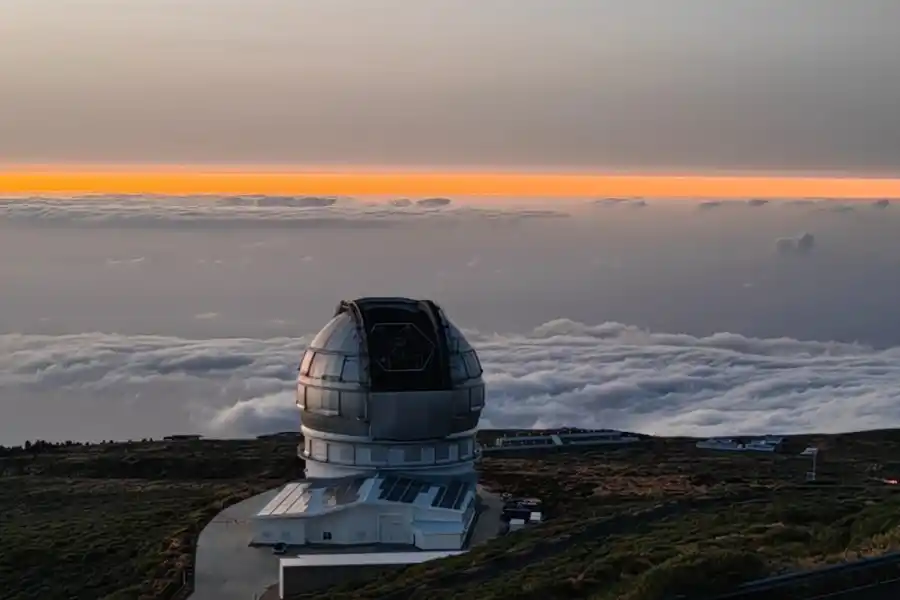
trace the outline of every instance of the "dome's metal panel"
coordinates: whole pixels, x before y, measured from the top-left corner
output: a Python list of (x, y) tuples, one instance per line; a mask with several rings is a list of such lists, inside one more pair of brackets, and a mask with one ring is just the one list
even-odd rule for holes
[(341, 315), (342, 322), (340, 327), (336, 329), (328, 340), (327, 344), (323, 349), (334, 352), (352, 356), (358, 356), (363, 352), (364, 348), (360, 335), (360, 331), (355, 322), (346, 315)]
[(453, 427), (454, 431), (459, 432), (469, 431), (475, 429), (478, 425), (481, 411), (474, 411), (465, 416), (456, 417), (454, 420)]
[(452, 427), (454, 403), (453, 399), (454, 391), (437, 391), (435, 392), (394, 392), (378, 393), (370, 395), (370, 402), (372, 409), (370, 417), (370, 434), (373, 439), (380, 440), (411, 441), (447, 437), (453, 433)]
[[(302, 360), (298, 380), (298, 404), (302, 409), (302, 419), (305, 426), (318, 431), (348, 435), (362, 435), (376, 439), (406, 441), (441, 438), (473, 429), (477, 424), (485, 398), (482, 368), (475, 352), (462, 334), (434, 303), (400, 298), (369, 298), (340, 304), (336, 315), (314, 339)], [(422, 372), (408, 369), (419, 355), (429, 357), (425, 364), (438, 369), (424, 379)], [(374, 330), (378, 340), (370, 341), (361, 338), (369, 330)], [(373, 349), (383, 355), (369, 364), (369, 354)], [(381, 370), (377, 386), (372, 379), (372, 368)], [(417, 351), (437, 343), (432, 354)], [(388, 372), (391, 392), (385, 389), (385, 368)], [(442, 377), (443, 382), (435, 389), (436, 380), (427, 377)], [(409, 386), (403, 383), (406, 377), (410, 380)]]
[(369, 424), (361, 420), (351, 419), (338, 416), (331, 416), (319, 414), (307, 411), (301, 411), (301, 423), (306, 427), (321, 432), (365, 438), (369, 438)]
[(450, 355), (449, 359), (451, 375), (451, 381), (455, 384), (459, 384), (466, 381), (469, 377), (466, 369), (465, 362), (462, 355), (457, 353), (455, 353)]
[(470, 395), (468, 390), (464, 389), (455, 390), (453, 394), (452, 407), (452, 413), (453, 417), (458, 417), (467, 415), (471, 409)]
[(324, 368), (323, 380), (324, 379), (329, 382), (340, 382), (342, 375), (345, 360), (345, 356), (340, 354), (336, 355), (331, 354), (327, 355), (328, 359), (325, 363)]
[(332, 356), (321, 352), (315, 352), (309, 369), (308, 378), (322, 381), (327, 371), (327, 363), (331, 360)]
[(340, 393), (336, 390), (326, 388), (308, 387), (306, 393), (305, 410), (309, 412), (338, 416), (340, 413)]
[(361, 360), (359, 356), (347, 356), (344, 361), (341, 376), (341, 381), (347, 383), (357, 383), (361, 384), (364, 381), (361, 366)]
[(308, 375), (311, 364), (313, 359), (315, 355), (315, 351), (309, 348), (304, 354), (303, 358), (302, 358), (299, 370), (300, 375), (304, 376)]
[(448, 342), (450, 345), (451, 351), (462, 353), (473, 349), (459, 329), (452, 323), (448, 321), (444, 324), (447, 331)]
[(366, 393), (354, 391), (341, 391), (340, 414), (342, 418), (356, 420), (366, 420), (367, 408), (366, 404), (368, 396)]
[(476, 354), (474, 350), (470, 350), (463, 355), (467, 373), (470, 379), (477, 379), (481, 377), (483, 371)]
[(343, 314), (333, 317), (320, 331), (310, 343), (310, 347), (316, 349), (331, 349), (329, 342), (335, 335), (337, 331), (355, 327), (352, 317), (347, 314)]
[(485, 399), (485, 389), (483, 385), (479, 386), (473, 386), (470, 390), (470, 404), (472, 410), (479, 410), (484, 407)]

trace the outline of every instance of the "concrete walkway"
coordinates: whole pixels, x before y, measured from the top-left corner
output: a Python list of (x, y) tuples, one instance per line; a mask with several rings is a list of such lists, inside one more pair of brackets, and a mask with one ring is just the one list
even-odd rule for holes
[(189, 600), (253, 600), (259, 597), (265, 589), (279, 581), (279, 557), (272, 554), (271, 547), (252, 548), (248, 546), (253, 536), (251, 518), (269, 502), (281, 488), (277, 488), (250, 498), (227, 508), (214, 518), (202, 531), (199, 537), (196, 551), (194, 592)]
[(504, 503), (499, 494), (491, 492), (479, 484), (477, 488), (478, 495), (482, 503), (482, 509), (477, 519), (473, 530), (469, 538), (469, 547), (484, 543), (498, 536), (500, 532), (502, 511)]

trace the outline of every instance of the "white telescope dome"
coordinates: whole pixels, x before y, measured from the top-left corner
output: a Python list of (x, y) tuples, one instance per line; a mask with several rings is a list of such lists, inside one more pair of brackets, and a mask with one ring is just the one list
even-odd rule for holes
[[(306, 445), (302, 453), (310, 470), (310, 461), (345, 466), (333, 475), (345, 475), (348, 467), (371, 469), (423, 467), (417, 463), (441, 463), (447, 444), (456, 464), (474, 461), (474, 433), (486, 398), (481, 365), (473, 348), (433, 301), (402, 298), (363, 298), (340, 303), (332, 320), (319, 332), (302, 358), (299, 372), (297, 398)], [(408, 460), (398, 458), (401, 452)]]

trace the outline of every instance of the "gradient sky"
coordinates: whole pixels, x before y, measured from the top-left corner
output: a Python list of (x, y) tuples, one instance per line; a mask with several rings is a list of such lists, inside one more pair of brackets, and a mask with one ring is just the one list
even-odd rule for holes
[(900, 4), (894, 0), (671, 0), (666, 2), (641, 0), (484, 0), (474, 3), (451, 0), (254, 0), (4, 0), (0, 5), (0, 163), (132, 162), (470, 166), (566, 168), (825, 170), (897, 174), (900, 157), (900, 36), (896, 35)]

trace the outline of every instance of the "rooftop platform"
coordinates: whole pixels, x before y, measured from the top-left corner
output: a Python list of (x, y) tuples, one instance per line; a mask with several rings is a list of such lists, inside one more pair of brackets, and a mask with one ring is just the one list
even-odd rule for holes
[(311, 517), (362, 504), (390, 506), (398, 504), (463, 513), (476, 496), (476, 483), (463, 479), (452, 479), (440, 483), (406, 476), (388, 475), (378, 475), (371, 477), (356, 477), (326, 480), (312, 480), (288, 483), (257, 513), (256, 518)]

